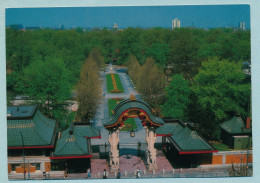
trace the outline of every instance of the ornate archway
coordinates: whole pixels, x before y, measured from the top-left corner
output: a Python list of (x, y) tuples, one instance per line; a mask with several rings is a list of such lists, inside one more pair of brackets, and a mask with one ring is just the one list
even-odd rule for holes
[(148, 171), (152, 171), (157, 169), (156, 158), (156, 149), (154, 148), (154, 144), (156, 141), (156, 135), (155, 130), (164, 124), (164, 122), (161, 118), (157, 118), (157, 117), (153, 115), (152, 110), (148, 104), (140, 100), (137, 100), (132, 94), (129, 99), (121, 101), (113, 110), (113, 114), (110, 120), (103, 125), (109, 132), (109, 137), (108, 141), (109, 141), (111, 147), (110, 160), (110, 166), (112, 171), (117, 171), (119, 168), (119, 152), (118, 148), (119, 140), (119, 131), (123, 126), (125, 121), (129, 118), (134, 118), (138, 117), (142, 122), (143, 127), (146, 129), (146, 141), (148, 145), (146, 152), (146, 163), (148, 167)]

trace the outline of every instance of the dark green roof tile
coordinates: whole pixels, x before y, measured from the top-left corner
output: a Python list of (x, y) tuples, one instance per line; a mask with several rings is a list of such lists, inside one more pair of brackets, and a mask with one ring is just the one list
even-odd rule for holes
[(74, 128), (74, 132), (75, 132), (81, 136), (84, 137), (96, 137), (100, 136), (99, 131), (95, 129), (90, 126), (86, 125), (75, 125)]
[(171, 137), (179, 147), (182, 151), (187, 151), (204, 150), (215, 150), (195, 131), (193, 131), (186, 126), (182, 130), (178, 132), (173, 134)]
[(246, 130), (245, 125), (243, 121), (240, 117), (235, 116), (229, 120), (224, 122), (220, 124), (220, 127), (226, 131), (231, 134), (241, 134), (245, 133), (247, 134), (252, 132), (251, 129), (247, 129)]
[(165, 123), (165, 124), (161, 126), (156, 130), (156, 134), (159, 135), (164, 135), (173, 134), (173, 133), (178, 125), (180, 124), (176, 123)]
[(7, 119), (20, 118), (32, 118), (37, 108), (37, 105), (22, 105), (18, 106), (8, 106), (7, 109)]
[(37, 110), (32, 118), (33, 119), (8, 119), (7, 121), (8, 147), (15, 146), (22, 146), (22, 138), (20, 132), (22, 133), (24, 141), (24, 145), (27, 146), (40, 146), (51, 145), (53, 138), (56, 123), (55, 120), (50, 119), (45, 116), (41, 114), (39, 110)]
[(170, 140), (176, 148), (180, 151), (212, 151), (215, 149), (210, 145), (195, 131), (191, 129), (187, 126), (186, 125), (176, 122), (174, 123), (166, 123), (162, 126), (161, 126), (156, 130), (156, 134), (161, 135), (171, 135), (167, 138), (170, 138)]
[(79, 155), (85, 155), (90, 154), (90, 152), (88, 148), (88, 143), (86, 139), (76, 133), (73, 133), (72, 135), (65, 133), (61, 138), (57, 140), (56, 147), (55, 146), (54, 156), (60, 156)]
[[(100, 136), (99, 130), (97, 130), (92, 127), (88, 125), (74, 124), (73, 129), (73, 134), (74, 132), (82, 137), (96, 137)], [(70, 128), (67, 129), (63, 131), (61, 136), (63, 136), (69, 134)]]

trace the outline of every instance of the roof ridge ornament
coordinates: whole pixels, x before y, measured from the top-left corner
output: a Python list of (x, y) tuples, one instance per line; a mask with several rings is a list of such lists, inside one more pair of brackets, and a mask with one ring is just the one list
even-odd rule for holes
[(129, 101), (136, 101), (137, 100), (135, 96), (132, 94), (131, 94), (129, 99), (131, 100)]

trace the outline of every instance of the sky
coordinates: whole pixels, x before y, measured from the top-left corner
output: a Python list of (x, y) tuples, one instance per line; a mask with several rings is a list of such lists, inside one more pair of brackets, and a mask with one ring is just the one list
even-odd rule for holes
[(113, 23), (118, 23), (118, 28), (137, 27), (147, 28), (154, 27), (171, 27), (171, 22), (174, 18), (178, 18), (181, 22), (181, 27), (187, 27), (194, 26), (200, 28), (229, 27), (238, 27), (239, 22), (245, 22), (248, 30), (250, 27), (250, 5), (194, 5), (192, 6), (149, 6), (113, 7), (79, 7), (45, 8), (12, 8), (6, 9), (6, 26), (13, 24), (21, 24), (27, 27), (35, 26), (40, 27), (58, 27), (63, 24), (65, 28), (78, 27), (85, 27), (90, 28), (101, 27), (112, 28)]

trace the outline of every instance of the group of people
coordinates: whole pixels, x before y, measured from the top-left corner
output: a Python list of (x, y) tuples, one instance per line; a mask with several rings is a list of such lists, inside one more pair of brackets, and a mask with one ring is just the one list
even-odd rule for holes
[[(141, 170), (138, 168), (136, 172), (136, 178), (140, 178), (141, 176)], [(108, 173), (106, 169), (104, 169), (103, 175), (103, 179), (107, 179), (108, 175)], [(121, 172), (119, 168), (117, 174), (117, 179), (120, 179), (121, 177)], [(90, 169), (88, 169), (87, 172), (87, 178), (90, 178), (91, 174), (90, 173)]]
[[(136, 178), (140, 178), (141, 176), (141, 170), (138, 168), (136, 171)], [(88, 170), (87, 168), (86, 178), (91, 178), (91, 171), (89, 167)], [(103, 179), (107, 179), (108, 175), (108, 173), (106, 169), (104, 169), (103, 175)], [(64, 172), (64, 178), (68, 178), (68, 169), (66, 168)], [(117, 179), (120, 179), (121, 177), (121, 172), (119, 168), (117, 174)]]
[(141, 170), (138, 168), (136, 171), (136, 178), (140, 178), (141, 176)]
[[(108, 175), (107, 171), (106, 170), (105, 168), (103, 174), (103, 179), (107, 179)], [(120, 179), (121, 177), (121, 173), (120, 169), (118, 169), (117, 174), (117, 179)]]

